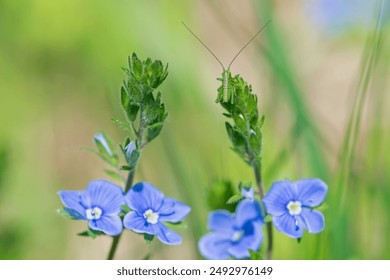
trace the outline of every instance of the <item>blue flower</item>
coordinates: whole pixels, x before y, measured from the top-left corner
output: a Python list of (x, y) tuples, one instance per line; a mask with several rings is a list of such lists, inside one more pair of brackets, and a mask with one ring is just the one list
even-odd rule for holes
[(125, 196), (126, 205), (134, 212), (129, 212), (124, 218), (124, 227), (138, 233), (146, 233), (150, 235), (157, 235), (158, 239), (165, 244), (170, 245), (181, 245), (182, 239), (178, 234), (167, 227), (163, 222), (178, 223), (192, 211), (190, 207), (172, 198), (164, 197), (163, 193), (147, 182), (140, 182), (135, 185), (129, 190)]
[(124, 205), (124, 197), (122, 188), (104, 180), (96, 180), (89, 183), (86, 190), (80, 191), (59, 191), (58, 193), (65, 207), (65, 211), (70, 214), (74, 219), (87, 220), (89, 221), (88, 225), (91, 229), (103, 232), (108, 235), (113, 236), (120, 234), (122, 230), (122, 223), (119, 214), (121, 211), (121, 206)]
[(243, 200), (237, 206), (236, 214), (233, 214), (225, 210), (219, 210), (209, 213), (208, 227), (211, 231), (200, 239), (198, 246), (201, 253), (206, 259), (228, 259), (232, 257), (236, 259), (241, 259), (250, 257), (249, 250), (257, 251), (260, 247), (263, 237), (262, 229), (261, 228), (263, 224), (263, 216), (261, 213), (260, 207), (257, 201)]
[(286, 180), (273, 183), (270, 190), (265, 196), (263, 200), (267, 213), (273, 216), (273, 224), (277, 230), (293, 238), (298, 238), (302, 237), (304, 228), (310, 233), (320, 233), (324, 228), (324, 217), (322, 213), (311, 208), (321, 205), (327, 193), (327, 186), (321, 179), (303, 179), (295, 182), (293, 182)]

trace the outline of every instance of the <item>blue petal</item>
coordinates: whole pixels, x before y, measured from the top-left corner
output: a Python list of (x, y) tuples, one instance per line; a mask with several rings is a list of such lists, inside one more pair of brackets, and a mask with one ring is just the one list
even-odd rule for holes
[(81, 198), (80, 196), (83, 191), (59, 191), (58, 194), (59, 195), (61, 200), (65, 207), (67, 212), (72, 216), (77, 219), (86, 219), (85, 209), (81, 203)]
[(260, 222), (250, 222), (245, 225), (246, 227), (244, 236), (237, 242), (233, 243), (233, 245), (227, 249), (230, 255), (236, 259), (241, 259), (250, 257), (249, 250), (258, 251), (263, 240), (262, 223)]
[(127, 193), (125, 197), (126, 202), (129, 208), (142, 214), (147, 210), (150, 209), (155, 212), (161, 207), (163, 203), (164, 197), (163, 193), (149, 183), (145, 182), (140, 182), (133, 186)]
[(122, 222), (119, 216), (117, 215), (103, 215), (97, 220), (90, 220), (89, 225), (89, 227), (93, 229), (94, 230), (98, 230), (103, 232), (108, 235), (113, 236), (119, 235), (122, 231)]
[(213, 232), (205, 235), (199, 240), (198, 247), (201, 254), (201, 255), (207, 259), (216, 260), (222, 260), (229, 259), (229, 254), (227, 250), (228, 250), (229, 246), (231, 246), (231, 241), (227, 238), (224, 236), (219, 235), (218, 233), (213, 233)]
[(327, 186), (322, 180), (314, 178), (315, 179), (306, 179), (300, 180), (294, 183), (297, 188), (297, 199), (305, 206), (314, 207), (320, 205), (323, 201), (327, 193)]
[(256, 220), (261, 221), (263, 220), (263, 216), (261, 215), (261, 211), (259, 203), (257, 201), (243, 200), (238, 205), (236, 211), (236, 226), (241, 227), (248, 221), (252, 221)]
[(313, 233), (313, 234), (321, 232), (324, 228), (325, 224), (324, 219), (324, 217), (322, 213), (318, 211), (305, 208), (303, 208), (301, 214), (298, 216), (303, 226), (309, 233)]
[(163, 205), (158, 211), (160, 215), (159, 221), (163, 221), (175, 223), (179, 222), (187, 216), (191, 210), (192, 209), (188, 206), (182, 203), (171, 198), (165, 198), (164, 201)]
[(177, 233), (170, 229), (162, 223), (161, 222), (157, 222), (159, 223), (153, 225), (153, 226), (155, 229), (158, 239), (163, 243), (167, 245), (179, 245), (182, 243), (182, 239), (180, 235), (177, 234)]
[(228, 236), (230, 237), (234, 230), (234, 224), (235, 222), (234, 217), (231, 213), (226, 210), (218, 210), (210, 213), (208, 219), (208, 227), (210, 230), (220, 234), (221, 235)]
[(293, 238), (298, 238), (302, 237), (303, 233), (303, 227), (294, 216), (293, 216), (288, 213), (287, 213), (280, 216), (273, 217), (273, 223), (276, 229), (281, 232)]
[(159, 209), (156, 209), (156, 210), (159, 214), (160, 215), (169, 215), (174, 213), (175, 209), (174, 209), (176, 201), (175, 199), (166, 197), (167, 198), (164, 198), (163, 202)]
[(147, 233), (153, 235), (157, 233), (155, 228), (150, 224), (149, 224), (143, 216), (141, 216), (136, 212), (129, 212), (124, 218), (123, 223), (125, 228), (133, 231), (137, 233)]
[(291, 200), (296, 201), (296, 193), (295, 188), (292, 183), (288, 180), (283, 180), (285, 181), (274, 182), (271, 187), (269, 191), (265, 196), (263, 200), (267, 213), (273, 216), (279, 216), (287, 212), (287, 205)]
[(121, 207), (124, 203), (124, 197), (123, 193), (122, 188), (116, 185), (104, 180), (96, 180), (89, 183), (85, 192), (81, 195), (83, 203), (88, 208), (97, 206), (103, 210), (104, 214), (119, 214), (121, 210)]

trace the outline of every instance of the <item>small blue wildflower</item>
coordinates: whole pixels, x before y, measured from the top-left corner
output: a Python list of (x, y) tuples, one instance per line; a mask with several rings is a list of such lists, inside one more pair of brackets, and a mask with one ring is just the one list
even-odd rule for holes
[(103, 232), (108, 235), (113, 236), (120, 234), (122, 230), (122, 223), (119, 214), (121, 211), (121, 206), (124, 205), (124, 197), (122, 188), (104, 180), (96, 180), (89, 183), (86, 190), (80, 191), (59, 191), (58, 194), (65, 207), (65, 211), (76, 219), (85, 220), (89, 221), (88, 225), (91, 229)]
[(129, 190), (125, 196), (126, 205), (134, 212), (129, 212), (124, 218), (124, 227), (138, 233), (146, 233), (152, 235), (157, 235), (158, 239), (165, 244), (170, 245), (178, 245), (182, 243), (182, 239), (178, 234), (167, 227), (163, 222), (178, 223), (192, 211), (190, 207), (172, 198), (164, 197), (163, 193), (149, 183), (145, 182), (140, 182), (135, 185)]
[(253, 201), (254, 199), (254, 192), (253, 188), (249, 187), (250, 188), (244, 187), (243, 187), (241, 191), (241, 195), (246, 199)]
[(97, 145), (99, 144), (103, 147), (105, 151), (109, 156), (113, 156), (114, 155), (106, 138), (105, 139), (105, 135), (102, 133), (98, 133), (94, 135), (93, 139)]
[(302, 237), (304, 228), (310, 233), (320, 233), (324, 228), (324, 217), (322, 213), (311, 208), (321, 205), (327, 193), (327, 186), (321, 179), (303, 179), (295, 182), (293, 182), (286, 180), (273, 183), (270, 190), (265, 196), (263, 200), (267, 213), (274, 217), (272, 220), (274, 225), (277, 230), (293, 238), (298, 238)]
[(263, 216), (261, 213), (260, 207), (257, 201), (243, 200), (238, 204), (235, 215), (225, 210), (220, 210), (214, 211), (209, 214), (208, 227), (211, 231), (202, 237), (199, 242), (198, 245), (200, 252), (205, 258), (218, 260), (219, 259), (228, 259), (232, 257), (236, 259), (241, 259), (250, 257), (249, 250), (257, 251), (260, 247), (263, 238), (263, 234), (261, 228), (263, 224)]

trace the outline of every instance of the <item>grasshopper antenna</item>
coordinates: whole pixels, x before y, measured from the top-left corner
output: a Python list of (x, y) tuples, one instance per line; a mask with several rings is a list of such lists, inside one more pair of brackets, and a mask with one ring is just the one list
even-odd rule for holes
[(182, 23), (189, 32), (204, 46), (213, 56), (219, 63), (222, 67), (224, 70), (225, 68), (222, 63), (214, 53), (209, 49), (195, 33), (182, 21)]
[(269, 20), (253, 37), (243, 46), (235, 56), (230, 63), (228, 67), (229, 70), (230, 68), (230, 67), (235, 60), (244, 49), (258, 36), (256, 35), (259, 35), (266, 27), (272, 20)]

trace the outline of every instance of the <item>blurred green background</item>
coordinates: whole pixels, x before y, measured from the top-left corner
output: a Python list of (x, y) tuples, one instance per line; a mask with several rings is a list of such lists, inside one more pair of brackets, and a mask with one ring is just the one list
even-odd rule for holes
[(265, 115), (263, 170), (264, 180), (267, 190), (273, 181), (285, 179), (296, 180), (306, 177), (319, 177), (329, 184), (329, 192), (325, 206), (326, 230), (318, 235), (305, 234), (300, 244), (285, 235), (275, 232), (274, 258), (279, 259), (390, 259), (390, 177), (389, 74), (390, 51), (389, 26), (383, 23), (381, 32), (375, 32), (376, 9), (362, 9), (360, 17), (350, 20), (351, 14), (340, 14), (336, 7), (316, 5), (321, 1), (239, 1), (125, 0), (108, 1), (86, 0), (49, 1), (41, 0), (0, 0), (0, 259), (104, 259), (111, 244), (110, 238), (102, 237), (95, 240), (79, 237), (75, 234), (85, 230), (86, 223), (63, 220), (55, 211), (62, 205), (56, 192), (62, 189), (84, 189), (88, 182), (97, 178), (106, 178), (103, 171), (105, 164), (81, 148), (93, 145), (92, 137), (99, 129), (107, 132), (115, 142), (120, 143), (126, 135), (110, 120), (114, 118), (124, 119), (119, 102), (119, 90), (124, 75), (120, 68), (126, 65), (128, 55), (135, 51), (140, 58), (152, 57), (169, 63), (169, 75), (161, 90), (169, 115), (161, 136), (145, 148), (136, 177), (136, 181), (145, 180), (151, 182), (165, 193), (191, 205), (192, 211), (187, 219), (188, 229), (180, 231), (185, 241), (180, 247), (169, 247), (155, 241), (150, 245), (145, 245), (142, 236), (127, 231), (121, 241), (116, 257), (122, 259), (140, 259), (150, 252), (152, 259), (198, 259), (197, 241), (206, 231), (207, 215), (210, 210), (208, 200), (218, 200), (215, 180), (253, 181), (251, 170), (230, 150), (221, 109), (214, 103), (221, 67), (181, 24), (182, 20), (193, 29), (226, 65), (241, 46), (268, 20), (272, 18), (272, 24), (241, 54), (232, 67), (233, 74), (240, 73), (253, 87), (254, 92), (258, 94), (260, 111)]

